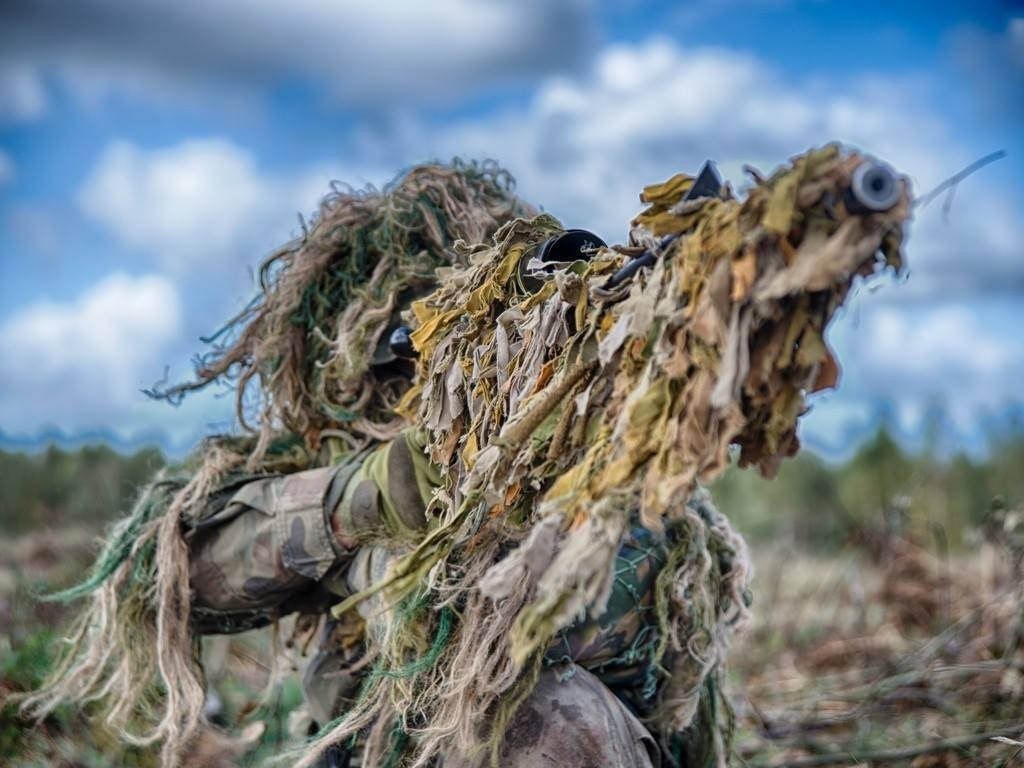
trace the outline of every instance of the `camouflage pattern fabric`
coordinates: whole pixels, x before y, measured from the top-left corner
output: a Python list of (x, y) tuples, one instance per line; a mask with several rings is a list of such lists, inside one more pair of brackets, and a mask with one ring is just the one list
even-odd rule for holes
[(300, 609), (305, 603), (322, 601), (318, 582), (350, 555), (329, 533), (324, 514), (324, 499), (332, 482), (345, 467), (316, 469), (284, 476), (262, 478), (241, 486), (223, 507), (205, 510), (187, 537), (190, 553), (190, 583), (194, 594), (193, 623), (204, 633), (230, 633), (265, 625), (277, 617)]
[(365, 625), (357, 612), (351, 612), (342, 619), (331, 619), (326, 622), (321, 632), (318, 650), (307, 665), (302, 677), (302, 692), (310, 715), (317, 724), (324, 724), (336, 717), (357, 694), (361, 679), (357, 665), (364, 655), (364, 639)]
[(328, 500), (331, 527), (335, 537), (351, 546), (368, 543), (416, 543), (427, 523), (425, 511), (435, 489), (441, 483), (438, 469), (428, 461), (425, 451), (425, 433), (411, 428), (394, 440), (379, 446), (360, 463), (342, 490), (336, 503), (333, 499)]
[(657, 575), (667, 558), (667, 545), (644, 528), (637, 526), (632, 529), (624, 539), (615, 561), (615, 579), (605, 612), (599, 616), (573, 625), (559, 633), (545, 654), (545, 664), (573, 662), (590, 671), (611, 687), (626, 689), (643, 688), (650, 675), (649, 667), (657, 640), (657, 619), (655, 613), (655, 583)]
[[(320, 610), (348, 594), (362, 590), (383, 577), (388, 565), (402, 549), (396, 542), (414, 542), (425, 526), (425, 508), (438, 482), (437, 471), (426, 458), (421, 433), (411, 430), (397, 439), (335, 466), (252, 481), (236, 489), (227, 502), (201, 513), (190, 536), (190, 576), (194, 595), (193, 620), (201, 633), (231, 633), (262, 626), (290, 612)], [(665, 541), (636, 525), (624, 540), (616, 562), (616, 578), (607, 609), (600, 617), (579, 623), (560, 633), (545, 656), (546, 664), (554, 666), (579, 665), (625, 696), (634, 689), (650, 688), (650, 658), (655, 643), (654, 582), (666, 556)], [(334, 620), (326, 626), (318, 652), (307, 668), (303, 687), (319, 721), (332, 718), (351, 683), (344, 670), (356, 657), (350, 640), (340, 645), (338, 628), (347, 622)], [(345, 615), (373, 617), (374, 600)], [(642, 697), (634, 696), (633, 706), (642, 710)]]
[(359, 545), (376, 541), (414, 541), (425, 525), (425, 503), (438, 480), (413, 429), (395, 440), (378, 446), (373, 452), (355, 454), (338, 465), (280, 476), (264, 477), (241, 485), (228, 497), (218, 493), (191, 523), (187, 538), (190, 555), (190, 581), (193, 592), (192, 620), (198, 631), (205, 634), (238, 632), (262, 626), (290, 612), (326, 610), (344, 590), (343, 570)]
[[(535, 688), (519, 709), (506, 734), (498, 759), (498, 766), (510, 768), (661, 768), (660, 752), (652, 736), (639, 721), (597, 677), (581, 667), (571, 665), (568, 669), (560, 671), (549, 669), (542, 674)], [(485, 768), (491, 764), (489, 755), (468, 757), (449, 756), (441, 762), (442, 768)]]

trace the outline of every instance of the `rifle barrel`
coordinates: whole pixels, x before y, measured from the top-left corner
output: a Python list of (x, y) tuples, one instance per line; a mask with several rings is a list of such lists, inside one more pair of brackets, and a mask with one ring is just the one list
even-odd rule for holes
[(891, 167), (883, 163), (866, 160), (855, 169), (852, 176), (848, 202), (853, 204), (849, 206), (853, 212), (879, 212), (889, 210), (899, 202), (902, 192), (897, 174)]

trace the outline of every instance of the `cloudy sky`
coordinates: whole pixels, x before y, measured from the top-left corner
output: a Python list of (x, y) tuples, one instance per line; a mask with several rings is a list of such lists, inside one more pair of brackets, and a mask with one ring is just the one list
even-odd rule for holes
[(989, 434), (1024, 409), (1024, 12), (1022, 4), (803, 0), (701, 0), (678, 2), (558, 0), (292, 1), (8, 0), (0, 11), (0, 442), (11, 446), (101, 436), (126, 446), (154, 440), (179, 453), (201, 434), (231, 428), (230, 399), (211, 391), (175, 408), (147, 401), (139, 390), (161, 378), (186, 376), (200, 337), (245, 303), (252, 292), (251, 270), (269, 250), (298, 231), (298, 214), (309, 215), (331, 180), (379, 184), (416, 161), (457, 156), (497, 159), (516, 175), (521, 193), (570, 224), (621, 242), (642, 186), (714, 158), (735, 183), (745, 162), (766, 170), (811, 146), (837, 139), (879, 155), (910, 175), (920, 193), (994, 148), (1008, 150), (1008, 158), (962, 183), (950, 205), (940, 200), (918, 213), (910, 231), (909, 277), (857, 295), (830, 333), (845, 367), (840, 390), (817, 397), (802, 429), (808, 444), (837, 456), (887, 418), (909, 441), (940, 422), (950, 447), (981, 451)]

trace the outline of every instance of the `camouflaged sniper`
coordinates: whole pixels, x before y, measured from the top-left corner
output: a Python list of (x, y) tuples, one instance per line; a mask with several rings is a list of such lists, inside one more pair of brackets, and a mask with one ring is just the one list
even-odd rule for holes
[[(43, 714), (61, 700), (106, 699), (109, 723), (140, 743), (162, 741), (165, 764), (178, 762), (202, 721), (202, 684), (191, 649), (195, 633), (232, 631), (266, 623), (290, 611), (331, 612), (324, 645), (307, 672), (306, 687), (323, 728), (297, 763), (310, 766), (335, 745), (363, 744), (365, 765), (542, 765), (547, 744), (564, 764), (725, 765), (732, 719), (719, 682), (730, 633), (746, 613), (748, 565), (743, 542), (697, 489), (725, 469), (730, 444), (768, 475), (797, 448), (795, 429), (806, 392), (834, 385), (838, 366), (823, 340), (824, 330), (857, 276), (900, 265), (901, 228), (909, 213), (908, 185), (894, 176), (889, 205), (865, 208), (856, 190), (873, 188), (865, 157), (830, 146), (800, 156), (736, 200), (729, 195), (690, 195), (695, 179), (681, 174), (645, 190), (626, 248), (601, 247), (572, 262), (545, 264), (538, 275), (520, 267), (564, 229), (550, 215), (527, 217), (499, 172), (474, 166), (416, 169), (381, 195), (349, 196), (264, 271), (264, 297), (245, 314), (234, 342), (217, 351), (192, 388), (232, 373), (242, 389), (255, 380), (264, 394), (256, 441), (212, 440), (179, 475), (160, 478), (113, 535), (92, 579), (74, 594), (93, 594), (63, 669), (28, 705)], [(401, 360), (370, 364), (399, 307), (419, 294), (406, 316), (417, 358), (414, 372)], [(118, 645), (127, 632), (154, 638), (154, 646)], [(626, 280), (612, 280), (635, 257), (647, 258)]]

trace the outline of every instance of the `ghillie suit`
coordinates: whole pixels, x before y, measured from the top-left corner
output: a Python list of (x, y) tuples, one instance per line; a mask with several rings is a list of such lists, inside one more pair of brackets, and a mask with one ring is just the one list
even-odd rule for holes
[(455, 244), (485, 242), (505, 221), (534, 212), (512, 195), (513, 179), (496, 165), (454, 163), (450, 167), (431, 165), (414, 167), (380, 192), (337, 188), (323, 202), (313, 228), (266, 260), (260, 268), (261, 291), (251, 305), (205, 342), (216, 342), (221, 334), (238, 331), (238, 338), (200, 360), (196, 381), (154, 393), (172, 401), (221, 379), (235, 380), (237, 420), (248, 428), (245, 405), (250, 383), (256, 381), (262, 400), (257, 430), (260, 440), (250, 456), (250, 466), (258, 466), (273, 435), (299, 435), (307, 447), (316, 451), (324, 437), (334, 436), (358, 445), (394, 437), (401, 428), (391, 408), (407, 386), (391, 369), (369, 365), (394, 312), (411, 297), (434, 289), (437, 268), (465, 263)]
[[(116, 724), (153, 702), (162, 718), (147, 738), (164, 738), (166, 761), (172, 763), (198, 722), (202, 695), (191, 654), (189, 572), (181, 521), (201, 539), (205, 519), (238, 518), (267, 506), (263, 498), (302, 500), (278, 506), (285, 564), (311, 581), (325, 584), (343, 559), (354, 593), (331, 608), (339, 621), (363, 614), (369, 665), (359, 692), (321, 732), (298, 764), (310, 765), (331, 745), (363, 739), (367, 765), (478, 765), (489, 757), (511, 765), (503, 738), (528, 729), (530, 705), (550, 697), (552, 674), (576, 675), (585, 689), (592, 673), (613, 689), (617, 672), (626, 680), (621, 695), (661, 739), (663, 757), (690, 765), (723, 765), (731, 719), (718, 682), (730, 631), (745, 616), (748, 567), (743, 542), (699, 494), (698, 483), (712, 480), (727, 466), (729, 445), (739, 445), (739, 461), (769, 474), (797, 448), (795, 424), (804, 407), (804, 393), (835, 384), (838, 367), (823, 340), (824, 329), (857, 277), (896, 267), (910, 195), (903, 181), (884, 210), (861, 210), (848, 193), (865, 161), (832, 146), (807, 154), (755, 185), (742, 203), (723, 193), (688, 196), (696, 180), (683, 174), (643, 191), (648, 208), (635, 219), (628, 248), (599, 248), (564, 263), (537, 263), (538, 248), (564, 230), (546, 215), (511, 220), (488, 239), (454, 245), (438, 289), (413, 303), (409, 318), (418, 364), (403, 398), (382, 385), (365, 395), (369, 355), (394, 306), (375, 296), (358, 311), (344, 310), (316, 359), (308, 345), (325, 324), (305, 332), (265, 318), (293, 318), (309, 292), (302, 261), (292, 260), (233, 349), (200, 376), (206, 381), (241, 365), (240, 394), (248, 377), (260, 376), (265, 394), (261, 436), (249, 456), (220, 444), (207, 448), (199, 471), (159, 518), (153, 501), (124, 525), (85, 591), (100, 588), (63, 675), (32, 702), (41, 712), (59, 698), (132, 694), (131, 701), (111, 707)], [(126, 620), (156, 635), (157, 657), (125, 658), (115, 644)], [(391, 439), (406, 425), (415, 426), (353, 464), (366, 440)], [(266, 475), (324, 465), (295, 477), (289, 490)], [(315, 515), (326, 516), (329, 542), (307, 534)], [(369, 306), (382, 309), (371, 330), (355, 331)], [(291, 445), (272, 439), (281, 427), (302, 436)], [(267, 311), (287, 286), (292, 297), (281, 312)], [(611, 654), (601, 652), (609, 635), (622, 639)], [(279, 614), (295, 608), (288, 595), (275, 605)], [(611, 610), (626, 594), (636, 610)], [(415, 480), (394, 485), (386, 469)], [(276, 354), (261, 352), (269, 329)], [(636, 616), (638, 620), (618, 633), (617, 620)], [(624, 540), (643, 554), (631, 561)]]
[(106, 722), (132, 745), (162, 744), (163, 763), (174, 764), (201, 722), (204, 698), (190, 618), (189, 561), (180, 523), (201, 515), (212, 500), (229, 498), (233, 490), (257, 479), (309, 469), (393, 436), (399, 430), (391, 407), (407, 385), (394, 367), (369, 365), (399, 302), (433, 287), (436, 268), (458, 262), (457, 241), (484, 242), (506, 221), (534, 212), (514, 196), (512, 178), (496, 165), (454, 162), (450, 165), (416, 166), (379, 192), (335, 187), (302, 237), (290, 243), (265, 261), (260, 271), (261, 292), (247, 308), (207, 342), (226, 336), (231, 340), (200, 360), (195, 382), (152, 393), (174, 402), (191, 391), (225, 379), (235, 383), (238, 420), (245, 427), (254, 383), (260, 418), (253, 437), (208, 439), (181, 467), (168, 469), (142, 492), (130, 515), (113, 528), (88, 580), (52, 598), (65, 601), (90, 596), (90, 605), (77, 622), (63, 660), (47, 686), (24, 703), (27, 710), (42, 716), (64, 703), (101, 701)]

